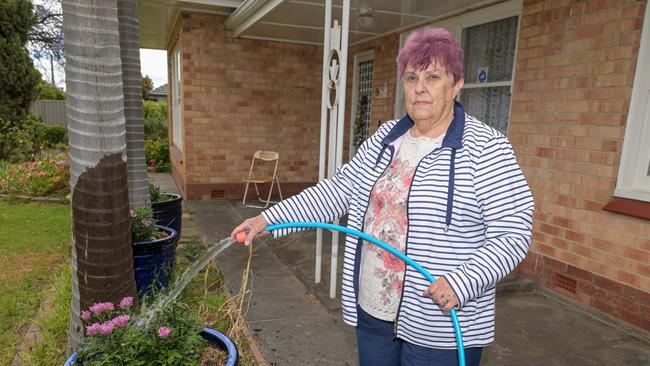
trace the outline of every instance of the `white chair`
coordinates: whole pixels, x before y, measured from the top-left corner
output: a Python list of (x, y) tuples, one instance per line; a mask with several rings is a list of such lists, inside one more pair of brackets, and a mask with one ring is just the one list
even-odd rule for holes
[[(277, 170), (279, 159), (279, 153), (272, 151), (256, 151), (254, 154), (250, 166), (248, 178), (243, 178), (242, 181), (246, 183), (246, 186), (243, 199), (242, 204), (247, 207), (266, 208), (271, 203), (276, 203), (279, 201), (272, 201), (270, 200), (274, 184), (276, 185), (280, 196), (280, 200), (283, 200), (282, 196), (280, 184), (277, 174)], [(261, 160), (270, 163), (274, 162), (273, 174), (271, 176), (265, 175), (254, 175), (254, 169), (256, 160)], [(250, 183), (254, 184), (258, 200), (265, 204), (263, 205), (246, 204), (246, 200), (248, 191)], [(261, 197), (258, 187), (258, 184), (263, 184), (265, 183), (270, 183), (269, 191), (266, 200)]]

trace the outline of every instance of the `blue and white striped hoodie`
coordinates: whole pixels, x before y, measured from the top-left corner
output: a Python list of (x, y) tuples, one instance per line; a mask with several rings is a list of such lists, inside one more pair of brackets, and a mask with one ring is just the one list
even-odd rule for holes
[[(465, 347), (480, 347), (488, 345), (494, 340), (495, 284), (513, 270), (525, 257), (530, 244), (534, 203), (527, 183), (516, 161), (511, 145), (503, 134), (466, 114), (460, 104), (456, 102), (454, 119), (447, 131), (441, 147), (426, 155), (418, 164), (408, 196), (407, 207), (408, 225), (405, 254), (424, 267), (435, 277), (445, 276), (461, 303), (457, 313), (462, 330)], [(299, 194), (281, 202), (262, 213), (269, 224), (303, 221), (330, 222), (347, 214), (349, 228), (362, 231), (370, 194), (375, 183), (392, 161), (402, 136), (414, 123), (406, 116), (401, 119), (384, 123), (362, 146), (350, 162), (341, 166), (334, 177), (322, 181)], [(455, 349), (456, 343), (451, 320), (432, 299), (421, 295), (430, 284), (419, 272), (407, 265), (402, 297), (395, 322), (396, 337), (411, 343), (431, 348)], [(357, 237), (347, 236), (345, 242), (342, 285), (342, 306), (344, 322), (356, 327), (358, 278), (362, 244)], [(300, 229), (285, 229), (272, 232), (276, 238)]]

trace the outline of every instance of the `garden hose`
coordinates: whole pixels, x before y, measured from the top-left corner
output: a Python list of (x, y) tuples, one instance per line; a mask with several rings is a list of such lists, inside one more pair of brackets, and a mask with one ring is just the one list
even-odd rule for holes
[[(399, 251), (387, 244), (375, 238), (360, 231), (344, 227), (326, 223), (308, 222), (291, 222), (266, 226), (266, 230), (270, 231), (287, 228), (319, 228), (343, 232), (349, 235), (355, 236), (372, 243), (386, 250), (414, 268), (418, 271), (430, 282), (437, 280), (420, 265)], [(459, 366), (465, 366), (465, 356), (461, 330), (455, 309), (452, 309), (450, 313), (456, 338), (458, 355), (458, 362)]]

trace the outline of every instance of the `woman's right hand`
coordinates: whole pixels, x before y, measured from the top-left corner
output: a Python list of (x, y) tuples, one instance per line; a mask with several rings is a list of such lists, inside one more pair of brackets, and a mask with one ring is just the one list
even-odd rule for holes
[(264, 217), (260, 213), (260, 215), (250, 218), (244, 221), (233, 230), (231, 234), (231, 239), (236, 240), (236, 234), (243, 231), (247, 234), (244, 243), (247, 246), (251, 244), (256, 237), (266, 236), (270, 234), (270, 232), (265, 230), (268, 225), (268, 223)]

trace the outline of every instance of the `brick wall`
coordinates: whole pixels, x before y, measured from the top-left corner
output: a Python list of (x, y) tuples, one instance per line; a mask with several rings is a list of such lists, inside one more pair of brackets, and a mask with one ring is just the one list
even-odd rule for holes
[(615, 187), (635, 69), (645, 6), (645, 1), (548, 1), (524, 1), (518, 47), (509, 134), (535, 198), (534, 236), (531, 254), (520, 268), (521, 272), (542, 284), (646, 330), (650, 330), (650, 222), (603, 211), (603, 206), (611, 199)]
[(184, 108), (184, 151), (172, 151), (173, 164), (187, 199), (240, 198), (243, 193), (241, 178), (247, 175), (252, 154), (256, 150), (272, 150), (280, 152), (279, 170), (283, 193), (292, 194), (317, 180), (320, 118), (322, 48), (315, 46), (233, 38), (232, 33), (226, 30), (224, 24), (225, 17), (207, 14), (183, 13), (177, 35), (182, 54), (182, 101)]

